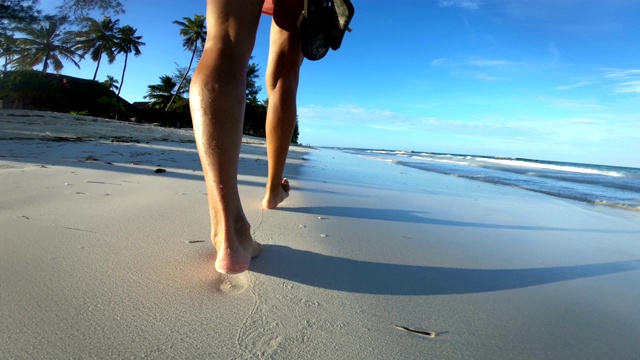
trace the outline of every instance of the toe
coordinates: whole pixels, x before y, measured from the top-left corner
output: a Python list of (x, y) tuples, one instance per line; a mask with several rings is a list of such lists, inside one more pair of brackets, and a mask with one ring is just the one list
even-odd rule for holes
[(281, 183), (282, 185), (282, 189), (286, 192), (288, 193), (290, 190), (290, 186), (289, 182), (287, 178), (283, 178)]

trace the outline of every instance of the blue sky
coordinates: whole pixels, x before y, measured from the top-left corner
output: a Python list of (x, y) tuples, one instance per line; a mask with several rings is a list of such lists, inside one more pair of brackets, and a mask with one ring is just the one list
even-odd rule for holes
[[(640, 167), (640, 58), (640, 28), (637, 24), (640, 0), (398, 0), (353, 0), (356, 14), (341, 49), (316, 62), (303, 63), (299, 99), (300, 143), (312, 145), (394, 149), (519, 157)], [(171, 21), (205, 11), (205, 1), (124, 0), (127, 12), (119, 17), (122, 25), (133, 25), (147, 44), (139, 57), (130, 59), (122, 95), (128, 101), (142, 101), (148, 85), (158, 83), (159, 76), (174, 73), (175, 63), (187, 66), (190, 54), (182, 49), (178, 28)], [(268, 31), (271, 18), (263, 16), (254, 52), (254, 61), (259, 64), (263, 80), (268, 50)], [(86, 59), (78, 70), (68, 63), (62, 72), (69, 75), (91, 78), (96, 65)], [(120, 78), (123, 61), (117, 61), (112, 66), (102, 65), (97, 78), (103, 81), (108, 74)], [(59, 0), (42, 0), (42, 8), (53, 8)]]

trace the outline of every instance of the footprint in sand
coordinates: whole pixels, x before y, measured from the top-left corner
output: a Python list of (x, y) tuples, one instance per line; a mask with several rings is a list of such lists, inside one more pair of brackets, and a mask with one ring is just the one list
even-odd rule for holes
[(235, 275), (230, 275), (218, 273), (215, 273), (213, 277), (211, 282), (211, 286), (214, 291), (222, 293), (231, 295), (239, 293), (243, 291), (248, 287), (249, 281), (248, 274), (246, 273)]

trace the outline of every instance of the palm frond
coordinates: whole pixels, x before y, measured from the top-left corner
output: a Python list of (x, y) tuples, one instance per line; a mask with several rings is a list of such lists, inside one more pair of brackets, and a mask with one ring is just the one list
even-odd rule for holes
[(11, 54), (16, 56), (12, 63), (14, 66), (32, 68), (40, 64), (43, 64), (43, 71), (46, 71), (50, 65), (57, 72), (61, 71), (64, 67), (62, 60), (71, 61), (75, 66), (80, 67), (75, 59), (78, 55), (67, 37), (63, 34), (62, 29), (64, 22), (64, 18), (54, 17), (48, 17), (38, 23), (18, 27), (17, 30), (25, 36), (14, 40), (16, 48)]

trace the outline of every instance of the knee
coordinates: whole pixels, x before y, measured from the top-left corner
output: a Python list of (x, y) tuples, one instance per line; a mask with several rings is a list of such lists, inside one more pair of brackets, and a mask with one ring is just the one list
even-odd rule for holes
[(286, 54), (282, 54), (274, 60), (269, 62), (266, 77), (266, 85), (268, 93), (273, 93), (281, 91), (297, 91), (299, 80), (300, 68), (302, 60), (295, 56), (283, 56)]
[(231, 34), (225, 33), (215, 33), (210, 36), (209, 34), (204, 48), (203, 57), (208, 56), (216, 61), (230, 66), (235, 65), (243, 67), (247, 65), (250, 57), (253, 45), (252, 43), (248, 44), (232, 39)]
[(216, 38), (208, 38), (197, 69), (193, 79), (221, 81), (241, 81), (244, 83), (246, 75), (246, 71), (250, 56), (250, 51), (248, 51), (238, 44), (233, 42), (229, 37), (219, 36)]
[(297, 69), (295, 72), (292, 72), (284, 76), (268, 76), (266, 83), (267, 90), (269, 97), (276, 96), (284, 94), (296, 93), (298, 87), (299, 77)]

